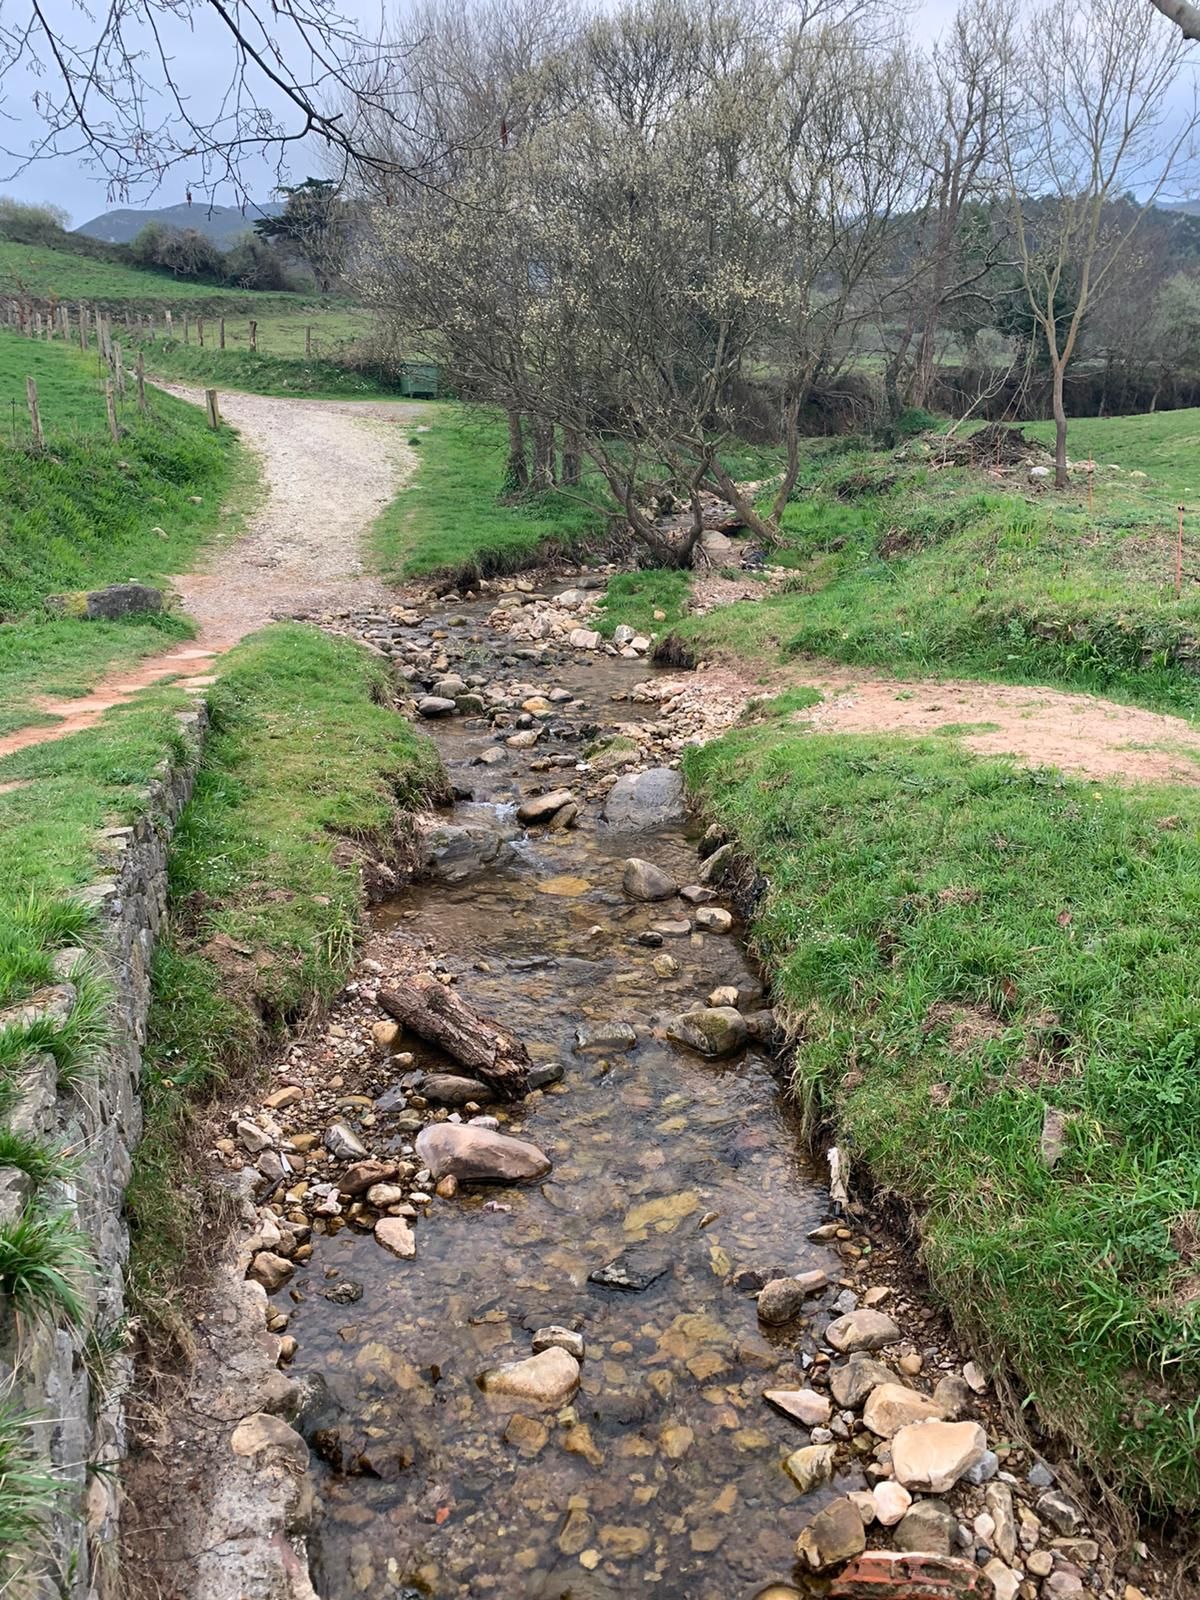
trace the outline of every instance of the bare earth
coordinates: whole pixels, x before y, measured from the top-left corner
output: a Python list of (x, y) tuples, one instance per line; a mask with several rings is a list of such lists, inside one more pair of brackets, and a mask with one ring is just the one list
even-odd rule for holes
[[(265, 492), (238, 542), (209, 552), (202, 570), (174, 579), (184, 610), (199, 624), (197, 639), (108, 674), (87, 696), (73, 700), (41, 700), (37, 709), (63, 719), (50, 726), (25, 728), (0, 740), (0, 756), (82, 730), (147, 686), (172, 677), (203, 681), (216, 656), (270, 621), (311, 611), (384, 604), (388, 596), (380, 582), (365, 573), (363, 540), (373, 520), (411, 476), (416, 457), (405, 441), (421, 406), (382, 402), (329, 402), (228, 394), (221, 396), (222, 414), (259, 458)], [(202, 403), (202, 392), (171, 387), (181, 398)]]

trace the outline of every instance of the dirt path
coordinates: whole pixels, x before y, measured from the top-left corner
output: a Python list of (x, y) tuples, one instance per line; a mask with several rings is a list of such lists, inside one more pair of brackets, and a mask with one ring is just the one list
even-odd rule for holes
[[(184, 645), (109, 672), (87, 696), (72, 700), (39, 700), (37, 710), (61, 719), (50, 725), (24, 728), (0, 740), (0, 756), (80, 731), (151, 684), (179, 676), (202, 685), (216, 656), (270, 621), (307, 612), (387, 603), (386, 590), (365, 572), (363, 542), (368, 527), (411, 474), (416, 459), (405, 440), (422, 407), (413, 404), (310, 401), (226, 393), (221, 400), (222, 414), (259, 458), (265, 493), (236, 543), (210, 550), (200, 570), (174, 579), (184, 610), (198, 622), (198, 637)], [(201, 391), (166, 386), (182, 399), (202, 401)]]

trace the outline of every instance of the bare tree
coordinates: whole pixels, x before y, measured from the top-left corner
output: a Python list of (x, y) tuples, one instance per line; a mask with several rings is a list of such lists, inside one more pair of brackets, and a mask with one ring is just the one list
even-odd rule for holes
[[(1068, 484), (1065, 380), (1089, 305), (1103, 287), (1146, 212), (1156, 203), (1172, 173), (1193, 154), (1197, 117), (1195, 103), (1179, 109), (1171, 97), (1179, 81), (1185, 48), (1180, 35), (1164, 26), (1147, 26), (1145, 12), (1120, 0), (1051, 0), (1032, 15), (1021, 48), (1010, 61), (1001, 114), (1001, 146), (1021, 288), (1050, 364), (1056, 437), (1056, 486)], [(1124, 194), (1137, 195), (1137, 202), (1118, 208), (1112, 202)]]
[[(304, 140), (316, 140), (335, 158), (343, 174), (388, 163), (389, 147), (359, 139), (341, 101), (351, 90), (363, 115), (400, 129), (411, 122), (411, 106), (392, 91), (404, 61), (404, 46), (377, 42), (330, 0), (105, 0), (95, 12), (82, 6), (56, 7), (45, 0), (9, 0), (0, 12), (0, 90), (27, 90), (40, 124), (26, 145), (0, 145), (16, 173), (43, 156), (78, 155), (99, 165), (117, 196), (156, 186), (179, 169), (202, 190), (229, 182), (244, 197), (246, 162), (266, 156), (282, 178), (287, 150)], [(196, 31), (223, 57), (214, 77), (191, 93), (180, 64)], [(405, 146), (410, 173), (419, 173), (422, 159), (411, 140)]]

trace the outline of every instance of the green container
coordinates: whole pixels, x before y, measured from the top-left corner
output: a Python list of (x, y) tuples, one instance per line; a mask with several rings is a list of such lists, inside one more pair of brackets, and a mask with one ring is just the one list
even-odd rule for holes
[(433, 363), (403, 363), (400, 370), (400, 383), (401, 393), (407, 397), (422, 398), (436, 398), (438, 391), (438, 366)]

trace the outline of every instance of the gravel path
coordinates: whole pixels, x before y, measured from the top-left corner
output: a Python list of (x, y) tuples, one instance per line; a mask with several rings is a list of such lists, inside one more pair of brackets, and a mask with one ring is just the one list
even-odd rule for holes
[[(111, 671), (87, 695), (75, 700), (40, 700), (38, 709), (61, 720), (50, 725), (26, 727), (0, 740), (0, 756), (79, 732), (151, 684), (179, 676), (203, 684), (217, 655), (272, 620), (321, 611), (389, 604), (387, 589), (365, 571), (364, 540), (371, 523), (411, 476), (416, 457), (406, 441), (423, 408), (417, 403), (333, 402), (228, 394), (221, 396), (222, 414), (258, 458), (265, 491), (236, 541), (209, 549), (199, 571), (173, 579), (185, 610), (198, 624), (198, 637), (186, 645)], [(182, 399), (203, 403), (202, 391), (164, 385)]]

